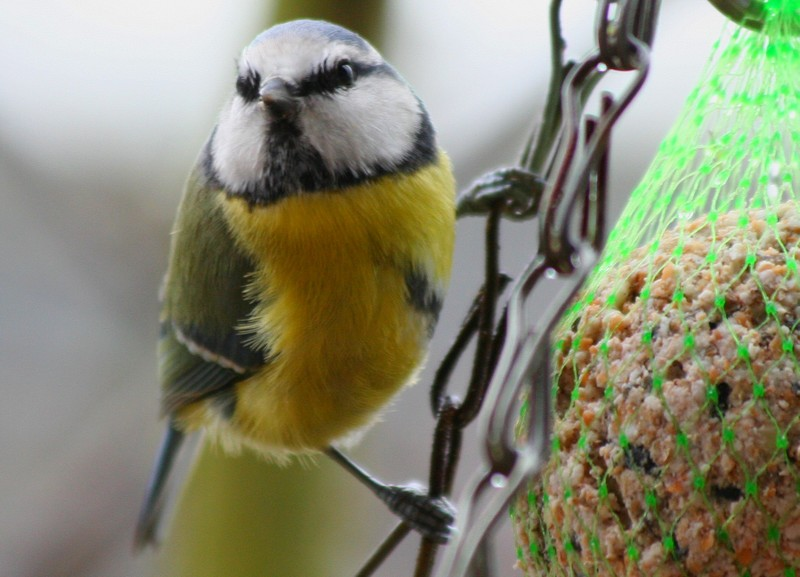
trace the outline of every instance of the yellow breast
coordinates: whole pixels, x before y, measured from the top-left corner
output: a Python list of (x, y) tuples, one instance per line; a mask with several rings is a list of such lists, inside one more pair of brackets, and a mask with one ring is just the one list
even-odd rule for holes
[(223, 428), (225, 432), (269, 452), (323, 449), (334, 441), (368, 425), (395, 392), (413, 378), (424, 359), (431, 319), (429, 314), (413, 305), (408, 286), (409, 273), (421, 274), (431, 291), (443, 293), (449, 279), (454, 241), (454, 183), (447, 157), (441, 153), (439, 162), (409, 175), (387, 176), (367, 184), (332, 192), (316, 192), (284, 199), (270, 206), (250, 208), (244, 200), (223, 198), (225, 214), (242, 247), (253, 256), (257, 266), (249, 291), (259, 303), (247, 327), (270, 350), (271, 360), (259, 373), (237, 385), (237, 404), (233, 419)]

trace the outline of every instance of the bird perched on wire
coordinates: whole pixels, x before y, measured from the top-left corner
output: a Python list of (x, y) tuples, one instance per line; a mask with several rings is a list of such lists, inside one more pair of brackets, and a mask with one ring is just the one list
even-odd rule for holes
[(274, 26), (256, 37), (240, 56), (235, 87), (189, 177), (174, 225), (169, 263), (161, 294), (161, 335), (158, 348), (163, 412), (169, 421), (134, 536), (138, 547), (154, 542), (167, 476), (186, 433), (201, 429), (228, 449), (249, 446), (269, 457), (324, 452), (356, 476), (412, 527), (438, 541), (447, 540), (454, 513), (445, 499), (429, 497), (419, 488), (381, 484), (355, 465), (340, 450), (367, 428), (395, 393), (413, 380), (424, 360), (449, 279), (454, 241), (455, 185), (448, 158), (437, 146), (433, 127), (422, 101), (375, 49), (355, 33), (324, 21), (300, 20)]

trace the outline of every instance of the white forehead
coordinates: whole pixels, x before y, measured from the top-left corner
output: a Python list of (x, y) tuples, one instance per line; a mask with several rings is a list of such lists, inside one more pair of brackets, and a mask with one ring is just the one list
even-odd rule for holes
[(289, 78), (305, 75), (326, 61), (332, 64), (339, 60), (346, 59), (355, 60), (367, 64), (378, 64), (382, 62), (380, 54), (364, 40), (352, 32), (325, 22), (309, 20), (301, 20), (275, 26), (256, 37), (250, 45), (244, 49), (240, 61), (240, 69), (249, 68), (257, 72), (263, 77), (278, 75)]

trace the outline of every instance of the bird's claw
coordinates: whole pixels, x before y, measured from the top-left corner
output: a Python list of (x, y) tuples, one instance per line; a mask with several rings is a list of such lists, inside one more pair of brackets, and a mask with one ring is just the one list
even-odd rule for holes
[(379, 496), (393, 513), (394, 513), (413, 529), (437, 543), (446, 544), (454, 531), (455, 509), (445, 497), (432, 497), (428, 495), (425, 489), (417, 485), (388, 485), (384, 487), (385, 493)]

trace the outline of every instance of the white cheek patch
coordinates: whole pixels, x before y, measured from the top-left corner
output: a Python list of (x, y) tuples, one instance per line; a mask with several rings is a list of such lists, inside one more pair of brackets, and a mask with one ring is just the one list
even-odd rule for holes
[(212, 152), (214, 169), (219, 180), (231, 191), (242, 191), (252, 183), (259, 181), (263, 176), (266, 159), (266, 149), (267, 121), (262, 111), (257, 103), (246, 103), (239, 96), (235, 96), (222, 111), (213, 140)]
[(413, 147), (420, 120), (420, 111), (418, 101), (408, 88), (394, 78), (382, 76), (360, 78), (353, 89), (327, 96), (318, 96), (307, 106), (302, 119), (302, 132), (311, 144), (318, 150), (330, 169), (336, 172), (351, 170), (355, 172), (367, 172), (379, 165), (398, 165)]

